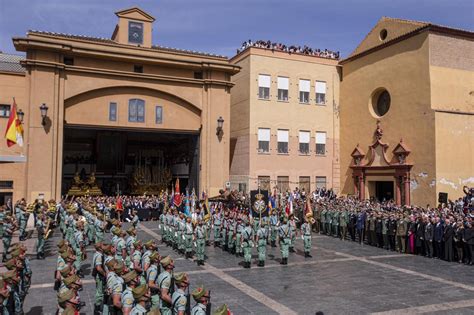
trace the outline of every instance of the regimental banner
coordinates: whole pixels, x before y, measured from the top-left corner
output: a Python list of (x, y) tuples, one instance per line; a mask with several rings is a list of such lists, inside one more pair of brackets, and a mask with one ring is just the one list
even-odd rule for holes
[(253, 217), (266, 216), (268, 215), (268, 208), (269, 192), (266, 190), (253, 190), (251, 191), (250, 191), (252, 214)]

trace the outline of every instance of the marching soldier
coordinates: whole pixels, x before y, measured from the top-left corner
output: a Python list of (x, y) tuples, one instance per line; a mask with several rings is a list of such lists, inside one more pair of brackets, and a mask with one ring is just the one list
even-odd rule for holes
[(131, 256), (134, 251), (134, 245), (136, 241), (136, 232), (135, 228), (131, 227), (126, 231), (128, 235), (128, 236), (126, 240), (126, 252), (127, 256), (125, 260), (127, 266), (130, 266), (131, 262)]
[(147, 284), (150, 289), (151, 293), (151, 309), (155, 309), (159, 308), (159, 300), (160, 302), (159, 293), (159, 288), (157, 280), (159, 275), (158, 265), (159, 261), (159, 256), (157, 252), (153, 252), (149, 257), (150, 265), (146, 273)]
[(236, 229), (235, 236), (236, 256), (243, 256), (243, 250), (241, 244), (242, 232), (244, 228), (244, 225), (242, 224), (242, 220), (240, 216), (237, 219)]
[(187, 301), (188, 297), (187, 297), (185, 292), (189, 285), (188, 275), (182, 272), (175, 275), (174, 277), (177, 289), (175, 291), (172, 296), (172, 308), (173, 314), (180, 315), (184, 315), (186, 311)]
[(229, 253), (234, 254), (235, 254), (235, 230), (236, 224), (235, 213), (230, 217), (229, 222), (227, 240), (227, 246)]
[(204, 315), (208, 314), (208, 306), (210, 309), (210, 297), (209, 292), (205, 287), (201, 285), (192, 292), (193, 299), (195, 300), (196, 304), (192, 309), (191, 311), (191, 315)]
[(280, 249), (282, 257), (282, 262), (281, 260), (280, 264), (287, 265), (288, 261), (289, 250), (290, 240), (291, 227), (289, 226), (287, 217), (286, 216), (283, 218), (283, 222), (280, 226), (278, 232), (279, 230), (279, 239)]
[(302, 236), (304, 244), (304, 250), (305, 258), (307, 257), (311, 258), (312, 257), (310, 253), (311, 247), (311, 226), (314, 220), (311, 213), (308, 213), (305, 218), (305, 222), (302, 224), (301, 229)]
[(251, 268), (251, 248), (253, 247), (253, 243), (252, 241), (254, 236), (252, 226), (251, 228), (250, 223), (249, 221), (246, 217), (244, 221), (245, 227), (242, 231), (241, 240), (241, 244), (240, 244), (243, 250), (244, 256), (244, 268)]
[(180, 213), (178, 217), (177, 218), (176, 224), (177, 238), (177, 244), (178, 252), (182, 254), (185, 254), (185, 250), (186, 240), (185, 235), (186, 225), (184, 215), (184, 213)]
[(214, 247), (219, 246), (220, 244), (221, 229), (221, 225), (222, 221), (221, 220), (221, 216), (219, 208), (216, 208), (215, 212), (213, 216), (214, 236)]
[(101, 313), (102, 308), (104, 301), (103, 302), (104, 292), (104, 282), (106, 275), (104, 268), (103, 246), (102, 242), (95, 243), (95, 248), (96, 252), (94, 254), (92, 262), (92, 275), (95, 279), (96, 285), (95, 299), (94, 308), (94, 315), (97, 315)]
[(137, 210), (135, 209), (132, 210), (132, 216), (133, 214), (132, 218), (131, 223), (134, 229), (136, 229), (138, 225), (139, 221), (139, 218), (137, 214)]
[(184, 232), (184, 238), (185, 252), (186, 258), (190, 258), (192, 257), (193, 243), (193, 225), (191, 221), (191, 217), (187, 217)]
[(279, 224), (277, 212), (274, 208), (274, 210), (272, 210), (269, 221), (270, 221), (270, 241), (271, 247), (276, 247), (277, 232), (277, 228)]
[(99, 213), (98, 213), (95, 219), (94, 224), (95, 230), (95, 234), (96, 242), (103, 242), (104, 238), (105, 222), (103, 221), (104, 217), (103, 214)]
[(135, 305), (132, 309), (130, 313), (130, 315), (142, 315), (147, 313), (147, 311), (146, 306), (151, 297), (150, 294), (150, 290), (147, 285), (140, 285), (132, 290), (133, 297), (135, 300)]
[(122, 276), (124, 282), (126, 286), (125, 290), (122, 292), (121, 299), (122, 311), (123, 315), (129, 315), (131, 312), (134, 304), (133, 289), (137, 287), (139, 283), (137, 279), (138, 277), (137, 273), (133, 270), (129, 272)]
[[(25, 238), (26, 222), (25, 218), (26, 214), (25, 209), (26, 203), (24, 199), (22, 199), (17, 205), (15, 208), (15, 212), (16, 220), (19, 225), (19, 240), (24, 242)], [(30, 207), (32, 206), (31, 204)]]
[(107, 305), (108, 313), (104, 309), (104, 313), (114, 315), (121, 313), (121, 297), (123, 290), (123, 279), (119, 276), (124, 272), (124, 267), (123, 263), (114, 259), (109, 262), (107, 268), (108, 266), (109, 271), (107, 275), (106, 285), (108, 298)]
[(46, 229), (45, 222), (45, 215), (41, 213), (37, 216), (36, 226), (38, 237), (37, 248), (36, 246), (37, 258), (38, 260), (43, 259), (44, 259), (44, 239), (46, 231), (44, 230)]
[(195, 233), (194, 235), (196, 243), (196, 251), (197, 265), (204, 265), (205, 251), (205, 240), (206, 234), (205, 227), (204, 227), (202, 219), (198, 219), (198, 225), (195, 229)]
[(73, 247), (75, 252), (76, 260), (74, 264), (75, 269), (77, 270), (77, 274), (81, 277), (83, 277), (83, 274), (81, 269), (82, 261), (86, 258), (83, 234), (84, 224), (82, 221), (78, 221), (76, 225), (77, 225), (77, 230), (74, 234), (74, 240)]
[(3, 248), (4, 246), (2, 262), (4, 262), (7, 260), (7, 256), (11, 242), (13, 233), (17, 226), (15, 221), (13, 217), (7, 216), (5, 219), (3, 237)]
[(158, 284), (160, 296), (160, 303), (159, 307), (162, 315), (172, 315), (172, 295), (174, 290), (173, 277), (172, 273), (174, 268), (174, 263), (170, 256), (167, 256), (160, 261), (160, 262), (164, 270), (160, 274), (158, 278)]
[(320, 218), (321, 224), (321, 229), (320, 229), (322, 234), (327, 234), (326, 223), (326, 218), (327, 210), (325, 206), (321, 212)]
[(294, 247), (296, 240), (297, 234), (297, 230), (296, 225), (295, 218), (293, 214), (290, 214), (288, 224), (290, 228), (290, 238), (289, 251), (293, 253), (295, 252)]
[(256, 238), (258, 255), (258, 266), (260, 267), (264, 267), (265, 265), (266, 255), (267, 235), (267, 231), (266, 226), (267, 224), (265, 220), (261, 220), (261, 224), (257, 232)]
[(136, 271), (140, 278), (140, 284), (145, 284), (146, 282), (145, 276), (143, 275), (142, 264), (141, 266), (142, 252), (142, 244), (140, 240), (136, 240), (134, 243), (134, 247), (133, 252), (131, 255), (130, 269)]
[(156, 249), (157, 248), (154, 242), (155, 241), (150, 240), (143, 244), (146, 250), (142, 256), (141, 265), (142, 263), (142, 271), (146, 273), (150, 265), (150, 260), (149, 258), (150, 256)]
[(117, 239), (115, 245), (116, 250), (115, 259), (121, 261), (125, 263), (125, 259), (127, 258), (127, 251), (126, 244), (124, 238), (126, 236), (126, 232), (120, 229), (116, 232), (117, 235)]
[(79, 298), (76, 293), (72, 290), (66, 290), (58, 294), (58, 304), (61, 310), (63, 310), (61, 314), (75, 314), (79, 313), (80, 308), (81, 304), (80, 303)]

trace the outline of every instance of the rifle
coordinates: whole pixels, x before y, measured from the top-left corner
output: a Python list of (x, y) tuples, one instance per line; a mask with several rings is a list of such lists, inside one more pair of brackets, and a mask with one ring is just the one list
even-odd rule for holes
[(185, 296), (186, 296), (186, 305), (185, 314), (191, 314), (191, 302), (189, 290), (189, 285), (187, 288), (187, 292)]
[(207, 305), (206, 306), (206, 315), (211, 315), (211, 311), (212, 305), (210, 301), (211, 299), (211, 291), (209, 290), (208, 292), (209, 296)]

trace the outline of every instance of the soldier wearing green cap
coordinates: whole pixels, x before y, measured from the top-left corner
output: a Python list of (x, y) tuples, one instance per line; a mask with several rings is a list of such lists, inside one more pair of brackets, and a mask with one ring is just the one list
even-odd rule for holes
[(265, 220), (261, 220), (261, 223), (259, 228), (258, 228), (256, 237), (258, 256), (258, 266), (260, 267), (264, 267), (265, 265), (266, 256), (267, 236), (267, 231), (266, 226), (267, 224)]
[(104, 238), (104, 235), (105, 223), (103, 220), (103, 214), (99, 213), (98, 213), (94, 221), (95, 234), (96, 242), (103, 242)]
[(82, 277), (83, 276), (81, 268), (82, 262), (85, 257), (85, 250), (84, 237), (83, 232), (84, 226), (82, 221), (79, 221), (76, 225), (76, 231), (73, 238), (74, 239), (73, 246), (74, 252), (75, 250), (76, 260), (73, 266), (77, 269), (77, 274)]
[(116, 250), (115, 259), (125, 262), (126, 256), (127, 258), (126, 244), (124, 238), (124, 236), (127, 234), (123, 231), (118, 229), (117, 234), (117, 239), (115, 244)]
[(108, 307), (108, 314), (119, 314), (121, 309), (121, 295), (123, 291), (123, 279), (119, 276), (122, 274), (124, 266), (123, 263), (114, 259), (114, 260), (110, 261), (108, 265), (109, 271), (107, 275), (107, 281), (106, 279), (107, 287), (107, 291), (108, 299), (107, 303)]
[(313, 221), (312, 213), (308, 213), (305, 217), (305, 221), (301, 226), (301, 231), (304, 244), (304, 250), (305, 258), (307, 257), (311, 258), (310, 252), (311, 248), (311, 230), (312, 219)]
[(253, 230), (248, 219), (246, 217), (244, 221), (245, 227), (242, 232), (241, 241), (241, 246), (243, 250), (244, 254), (244, 268), (250, 268), (251, 266), (251, 250), (253, 246), (253, 236), (254, 238)]
[(174, 263), (170, 256), (167, 256), (160, 261), (160, 262), (164, 270), (160, 274), (157, 281), (160, 294), (160, 304), (159, 308), (162, 315), (172, 315), (171, 309), (172, 303), (172, 290), (174, 290), (174, 286), (172, 282), (173, 277), (172, 274), (174, 267)]
[(104, 268), (103, 246), (102, 242), (98, 242), (94, 245), (96, 250), (93, 257), (92, 264), (92, 275), (95, 279), (96, 285), (95, 299), (94, 308), (94, 314), (98, 314), (102, 309), (104, 294), (104, 282), (106, 275)]
[(146, 284), (146, 280), (144, 274), (143, 276), (142, 264), (141, 266), (142, 252), (142, 244), (140, 240), (136, 240), (134, 243), (133, 247), (133, 251), (131, 255), (131, 257), (130, 268), (134, 270), (139, 274), (140, 278), (140, 284)]
[(139, 221), (139, 218), (137, 214), (137, 210), (135, 209), (133, 209), (132, 212), (132, 218), (131, 223), (134, 229), (136, 229), (138, 225)]
[(13, 218), (9, 216), (7, 216), (4, 223), (3, 228), (4, 228), (3, 233), (3, 239), (2, 237), (4, 250), (3, 251), (3, 256), (2, 261), (5, 262), (8, 253), (12, 238), (13, 233), (16, 227), (16, 226), (15, 222)]
[(212, 313), (214, 315), (227, 315), (229, 314), (229, 310), (226, 304), (224, 304), (221, 306)]
[(172, 308), (173, 314), (180, 315), (184, 315), (186, 311), (187, 297), (185, 292), (189, 285), (189, 280), (187, 274), (183, 272), (174, 275), (174, 277), (177, 289), (175, 291), (172, 296)]
[(160, 302), (159, 293), (159, 289), (158, 285), (157, 280), (159, 273), (158, 266), (159, 256), (157, 252), (153, 252), (149, 257), (150, 263), (149, 267), (146, 272), (146, 282), (148, 285), (152, 294), (151, 297), (151, 304), (152, 302), (151, 308), (156, 310), (159, 306), (159, 300)]
[(192, 256), (194, 232), (194, 230), (192, 222), (191, 217), (187, 217), (186, 220), (184, 231), (184, 238), (185, 238), (184, 242), (185, 252), (186, 258), (191, 258)]
[(221, 229), (221, 224), (222, 222), (220, 210), (221, 209), (217, 208), (216, 207), (215, 212), (212, 217), (213, 218), (214, 234), (214, 247), (218, 246), (220, 245)]
[(207, 309), (209, 304), (210, 307), (210, 298), (209, 291), (202, 285), (193, 290), (192, 293), (193, 298), (197, 304), (192, 308), (191, 313), (193, 315), (207, 315)]
[(44, 259), (44, 239), (46, 230), (45, 219), (45, 215), (40, 213), (37, 217), (36, 225), (38, 241), (36, 246), (37, 258), (38, 260), (43, 259)]
[(286, 265), (288, 260), (289, 250), (290, 241), (291, 233), (291, 229), (288, 223), (288, 220), (286, 216), (283, 219), (283, 221), (278, 230), (279, 234), (279, 239), (280, 249), (282, 257), (282, 261), (279, 263)]
[(138, 274), (133, 270), (122, 276), (122, 278), (126, 286), (125, 290), (122, 293), (121, 297), (122, 311), (123, 315), (128, 315), (131, 313), (133, 306), (134, 303), (133, 290), (135, 288), (139, 285), (138, 278)]
[(204, 225), (202, 219), (198, 219), (198, 224), (196, 228), (195, 227), (194, 235), (196, 242), (196, 251), (197, 265), (204, 265), (205, 253), (205, 248), (206, 234)]
[(276, 209), (272, 210), (269, 221), (270, 223), (270, 241), (271, 247), (276, 247), (277, 231), (278, 221), (278, 217)]
[(134, 298), (136, 303), (134, 307), (132, 309), (130, 313), (130, 315), (142, 315), (147, 313), (146, 305), (147, 303), (150, 299), (150, 290), (148, 286), (146, 285), (140, 285), (132, 290), (133, 298)]
[(73, 314), (78, 313), (79, 310), (81, 306), (78, 295), (72, 290), (65, 290), (65, 291), (58, 293), (58, 304), (60, 308), (62, 314), (64, 314), (68, 312), (73, 312)]
[(242, 232), (245, 226), (242, 224), (242, 220), (241, 217), (238, 217), (235, 231), (235, 236), (236, 252), (236, 256), (242, 256), (242, 252), (243, 253), (241, 244)]

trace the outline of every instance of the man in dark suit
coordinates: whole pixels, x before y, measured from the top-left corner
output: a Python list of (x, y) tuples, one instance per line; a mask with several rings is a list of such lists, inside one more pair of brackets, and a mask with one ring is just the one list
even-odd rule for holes
[(356, 225), (357, 232), (359, 239), (359, 241), (360, 245), (363, 241), (364, 237), (364, 230), (365, 226), (366, 216), (365, 210), (361, 210), (363, 211), (358, 214)]
[(434, 239), (436, 252), (436, 256), (438, 259), (442, 259), (443, 255), (442, 251), (443, 231), (444, 233), (443, 225), (439, 217), (436, 217), (436, 224), (434, 228)]
[(426, 255), (427, 257), (432, 258), (433, 256), (433, 247), (434, 229), (431, 221), (431, 217), (429, 218), (425, 218), (426, 225), (425, 226), (424, 232), (424, 236)]
[(454, 230), (449, 219), (446, 219), (446, 226), (444, 230), (443, 241), (444, 239), (445, 249), (445, 255), (444, 257), (446, 261), (451, 262), (453, 259), (453, 242)]

